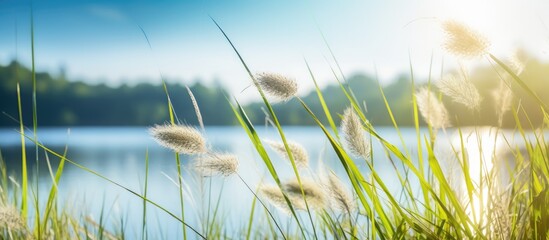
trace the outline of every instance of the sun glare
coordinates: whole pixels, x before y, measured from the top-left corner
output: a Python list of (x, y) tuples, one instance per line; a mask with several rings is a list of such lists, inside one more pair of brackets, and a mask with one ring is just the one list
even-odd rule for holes
[(441, 20), (446, 20), (451, 19), (462, 23), (481, 33), (489, 39), (498, 40), (490, 47), (490, 51), (506, 54), (509, 54), (517, 48), (526, 48), (535, 51), (540, 51), (541, 46), (547, 43), (547, 34), (539, 34), (542, 33), (547, 33), (547, 29), (543, 26), (544, 16), (534, 4), (530, 2), (497, 1), (493, 0), (483, 1), (466, 0), (464, 1), (442, 1), (435, 7), (436, 17)]

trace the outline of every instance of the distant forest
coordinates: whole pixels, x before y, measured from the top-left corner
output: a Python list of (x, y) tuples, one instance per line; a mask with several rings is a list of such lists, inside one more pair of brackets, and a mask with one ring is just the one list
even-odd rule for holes
[[(82, 82), (68, 80), (63, 77), (54, 77), (47, 73), (36, 73), (37, 90), (38, 126), (142, 126), (166, 123), (169, 119), (166, 97), (162, 86), (143, 82), (134, 86), (122, 85), (114, 88), (103, 84), (92, 85)], [(412, 104), (412, 83), (409, 75), (403, 75), (380, 88), (374, 77), (366, 74), (355, 74), (347, 78), (343, 85), (352, 89), (357, 100), (364, 105), (367, 110), (366, 116), (373, 125), (393, 125), (380, 91), (382, 89), (399, 126), (412, 126), (414, 122)], [(18, 123), (8, 116), (18, 119), (16, 84), (20, 80), (24, 122), (27, 126), (32, 124), (32, 91), (31, 70), (15, 62), (11, 62), (8, 66), (0, 66), (0, 112), (0, 127), (17, 126)], [(469, 76), (483, 97), (481, 110), (475, 113), (442, 95), (442, 99), (449, 111), (453, 125), (497, 125), (496, 109), (498, 103), (494, 101), (494, 92), (501, 80), (493, 67), (488, 66), (474, 69)], [(228, 94), (222, 86), (206, 86), (198, 82), (190, 87), (196, 98), (206, 125), (235, 125), (236, 121), (226, 97)], [(531, 58), (520, 76), (549, 105), (549, 64)], [(537, 126), (543, 122), (543, 115), (539, 106), (516, 85), (512, 85), (515, 96), (513, 106), (520, 113), (518, 117), (524, 127)], [(197, 124), (197, 119), (189, 95), (183, 85), (171, 83), (167, 85), (177, 115), (182, 122), (190, 124)], [(315, 123), (297, 101), (292, 101), (274, 104), (280, 123), (288, 125), (310, 125)], [(344, 109), (349, 104), (340, 87), (334, 79), (334, 84), (325, 87), (322, 91), (335, 120)], [(245, 105), (252, 121), (256, 124), (265, 124), (265, 115), (260, 102)], [(316, 93), (313, 91), (302, 97), (315, 113), (327, 124)], [(503, 123), (504, 127), (512, 127), (516, 125), (515, 117), (510, 112), (505, 115)], [(426, 84), (427, 79), (416, 79), (416, 83)], [(438, 80), (439, 76), (435, 76), (432, 81)]]

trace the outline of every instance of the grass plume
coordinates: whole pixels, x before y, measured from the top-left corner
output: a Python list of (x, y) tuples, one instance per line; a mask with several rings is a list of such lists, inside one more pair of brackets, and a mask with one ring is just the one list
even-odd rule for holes
[(506, 81), (502, 80), (497, 88), (492, 93), (495, 105), (496, 114), (498, 118), (498, 126), (502, 126), (504, 114), (510, 110), (511, 110), (513, 99), (513, 92), (505, 82)]
[[(300, 167), (307, 167), (309, 162), (309, 157), (307, 152), (305, 148), (300, 144), (292, 141), (288, 141), (287, 143), (290, 150), (294, 158), (296, 165)], [(281, 142), (269, 141), (265, 141), (271, 148), (281, 156), (289, 161), (289, 157), (285, 147), (283, 143)]]
[(305, 196), (306, 200), (310, 207), (317, 209), (323, 209), (326, 205), (326, 196), (321, 186), (310, 179), (302, 178), (301, 181), (301, 187), (299, 182), (295, 179), (289, 181), (284, 184), (284, 190), (297, 201), (304, 201), (301, 197), (303, 192)]
[(341, 127), (344, 134), (345, 140), (349, 149), (352, 153), (365, 159), (369, 157), (371, 149), (370, 145), (365, 139), (363, 128), (360, 118), (358, 116), (350, 106), (344, 111), (341, 123)]
[(444, 94), (451, 98), (455, 102), (462, 104), (471, 110), (479, 111), (482, 99), (477, 89), (465, 74), (462, 75), (464, 76), (455, 78), (453, 75), (447, 75), (435, 83), (439, 90)]
[(196, 154), (205, 153), (207, 149), (205, 139), (199, 131), (193, 127), (189, 126), (181, 125), (158, 125), (149, 129), (150, 134), (152, 135), (159, 144), (174, 151), (178, 153), (189, 154)]
[(443, 103), (437, 98), (435, 94), (428, 89), (429, 88), (424, 87), (419, 89), (416, 94), (417, 102), (418, 107), (422, 116), (427, 124), (434, 128), (445, 128), (451, 126), (449, 119), (449, 115), (447, 110)]
[(8, 206), (2, 206), (0, 209), (0, 233), (3, 237), (5, 235), (2, 233), (8, 233), (8, 235), (17, 235), (17, 236), (21, 235), (25, 236), (29, 233), (23, 217), (20, 211), (14, 207)]
[(330, 171), (327, 178), (322, 180), (325, 182), (323, 184), (326, 189), (330, 199), (332, 207), (336, 209), (349, 214), (355, 210), (356, 206), (353, 199), (351, 194), (343, 182), (338, 178), (334, 172)]
[(472, 58), (481, 56), (487, 53), (490, 44), (486, 38), (477, 32), (465, 25), (456, 21), (448, 20), (441, 23), (442, 28), (446, 35), (446, 38), (443, 47), (450, 53), (461, 57), (468, 58)]
[(508, 62), (509, 67), (513, 70), (516, 75), (520, 75), (524, 70), (528, 61), (528, 58), (527, 53), (523, 50), (519, 49), (514, 52), (509, 59), (509, 64)]
[(194, 169), (201, 173), (202, 175), (206, 176), (221, 175), (225, 176), (229, 176), (237, 172), (239, 163), (236, 155), (232, 154), (222, 153), (224, 154), (216, 153), (212, 153), (205, 155), (201, 156), (195, 159), (194, 165)]
[(278, 101), (288, 101), (296, 95), (298, 89), (298, 85), (294, 78), (292, 79), (279, 74), (273, 73), (261, 73), (257, 74), (256, 78), (259, 85), (273, 100)]
[[(282, 192), (278, 186), (272, 185), (261, 185), (258, 189), (259, 194), (265, 198), (269, 203), (285, 213), (290, 213), (290, 210)], [(297, 199), (294, 197), (289, 197), (293, 207), (297, 209), (304, 210), (306, 209), (305, 205), (299, 201), (294, 201)]]

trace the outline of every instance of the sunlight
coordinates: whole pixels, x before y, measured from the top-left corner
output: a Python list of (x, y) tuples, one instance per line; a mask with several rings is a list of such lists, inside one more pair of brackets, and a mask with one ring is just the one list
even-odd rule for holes
[(440, 11), (442, 17), (449, 19), (453, 19), (466, 24), (475, 28), (483, 30), (488, 30), (496, 24), (498, 20), (497, 11), (505, 6), (498, 3), (497, 5), (492, 1), (482, 1), (466, 0), (464, 1), (447, 1), (443, 2)]
[[(506, 150), (503, 133), (499, 130), (495, 128), (483, 127), (484, 128), (462, 129), (464, 143), (463, 147), (466, 151), (467, 160), (469, 165), (469, 170), (470, 178), (474, 187), (471, 198), (468, 197), (467, 189), (464, 187), (460, 190), (463, 197), (464, 195), (465, 212), (472, 218), (474, 223), (482, 225), (489, 221), (488, 216), (489, 209), (494, 200), (499, 196), (503, 189), (499, 189), (503, 186), (499, 182), (500, 178), (495, 174), (506, 174), (503, 172), (499, 172), (497, 168), (506, 160), (502, 158)], [(461, 149), (459, 139), (454, 139), (454, 148)], [(464, 179), (461, 186), (465, 186)]]
[(476, 189), (470, 204), (467, 208), (467, 213), (472, 216), (476, 223), (480, 223), (482, 221), (486, 221), (486, 210), (488, 206), (488, 197), (489, 190), (486, 181), (493, 168), (493, 155), (496, 150), (495, 137), (490, 135), (491, 131), (487, 133), (481, 130), (477, 133), (470, 136), (465, 145), (470, 166), (469, 173), (471, 175), (471, 179)]
[(438, 19), (443, 20), (452, 19), (468, 25), (473, 29), (492, 41), (489, 51), (507, 55), (511, 54), (518, 48), (525, 48), (533, 52), (541, 55), (545, 51), (547, 44), (547, 34), (548, 34), (546, 14), (540, 11), (545, 8), (542, 3), (528, 2), (497, 1), (493, 0), (483, 1), (466, 0), (464, 1), (443, 1), (438, 3), (434, 10)]

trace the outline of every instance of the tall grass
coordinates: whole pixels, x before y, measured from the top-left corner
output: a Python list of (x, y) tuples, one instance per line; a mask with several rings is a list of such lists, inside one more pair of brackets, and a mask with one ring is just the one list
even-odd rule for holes
[[(372, 125), (348, 85), (338, 82), (348, 104), (347, 110), (341, 113), (340, 126), (316, 81), (311, 67), (305, 62), (323, 111), (316, 114), (296, 93), (297, 87), (292, 80), (279, 74), (256, 75), (248, 66), (227, 33), (212, 19), (238, 58), (259, 94), (281, 142), (270, 143), (261, 136), (238, 101), (229, 100), (235, 117), (247, 136), (268, 172), (265, 181), (275, 183), (250, 186), (239, 174), (238, 155), (213, 151), (201, 136), (205, 130), (201, 123), (202, 133), (192, 127), (181, 126), (173, 108), (166, 85), (162, 79), (170, 116), (169, 125), (153, 127), (150, 133), (163, 145), (174, 151), (180, 212), (174, 213), (149, 198), (149, 153), (145, 153), (145, 176), (142, 194), (110, 179), (67, 157), (67, 148), (61, 153), (55, 152), (40, 142), (37, 135), (36, 95), (33, 87), (33, 121), (32, 136), (25, 131), (19, 85), (17, 91), (22, 153), (21, 185), (8, 176), (2, 160), (0, 167), (2, 180), (0, 196), (0, 233), (4, 238), (23, 239), (125, 239), (127, 217), (121, 217), (117, 229), (106, 225), (103, 210), (98, 223), (84, 216), (77, 217), (66, 208), (58, 205), (58, 187), (66, 162), (128, 192), (142, 201), (141, 239), (149, 239), (151, 222), (147, 220), (149, 205), (160, 210), (179, 222), (184, 240), (188, 237), (187, 230), (194, 232), (193, 238), (217, 238), (350, 239), (547, 239), (549, 231), (549, 211), (546, 207), (549, 199), (549, 149), (544, 136), (545, 125), (541, 128), (542, 132), (528, 133), (523, 128), (518, 116), (522, 110), (507, 108), (519, 124), (514, 131), (519, 135), (523, 149), (518, 147), (501, 129), (475, 126), (468, 128), (447, 129), (451, 122), (440, 98), (443, 93), (475, 110), (479, 99), (472, 84), (464, 88), (447, 79), (437, 86), (416, 86), (413, 67), (410, 62), (410, 72), (413, 86), (411, 96), (416, 134), (417, 155), (390, 142)], [(185, 208), (183, 173), (180, 154), (195, 155), (193, 169), (208, 177), (227, 177), (236, 175), (251, 193), (252, 205), (238, 232), (229, 230), (220, 211), (221, 191), (217, 197), (213, 211), (208, 207), (206, 221), (200, 227), (194, 226), (185, 220), (186, 211), (197, 209)], [(311, 170), (308, 165), (307, 151), (287, 139), (285, 129), (279, 122), (269, 94), (278, 95), (278, 100), (297, 101), (321, 131), (345, 172), (345, 176), (337, 176), (329, 169)], [(496, 67), (503, 70), (538, 102), (548, 120), (547, 108), (534, 91), (509, 67), (489, 52), (485, 40), (468, 28), (451, 21), (442, 25), (452, 37), (446, 46), (451, 52), (469, 57), (485, 56)], [(25, 147), (26, 140), (34, 143), (36, 149), (43, 150), (52, 181), (45, 208), (40, 210), (38, 196), (34, 200), (35, 219), (28, 219), (28, 189)], [(292, 179), (281, 179), (280, 171), (273, 162), (266, 145), (270, 145), (289, 161), (293, 171)], [(407, 146), (389, 103), (380, 87), (385, 106), (403, 146)], [(391, 182), (398, 182), (402, 189), (397, 194), (389, 188)], [(388, 161), (392, 169), (379, 170), (379, 161)], [(200, 120), (199, 103), (189, 90), (192, 101)], [(385, 179), (383, 171), (392, 171), (397, 179)], [(420, 126), (420, 114), (427, 125), (427, 133)], [(55, 171), (50, 167), (53, 159), (60, 161)], [(506, 165), (497, 161), (509, 157), (513, 160)], [(376, 151), (370, 146), (375, 143), (381, 146), (382, 151)], [(328, 45), (335, 62), (340, 70), (339, 63)], [(447, 152), (443, 154), (438, 153), (444, 146)], [(449, 135), (453, 142), (445, 142)], [(366, 166), (366, 171), (361, 170), (360, 165)]]

